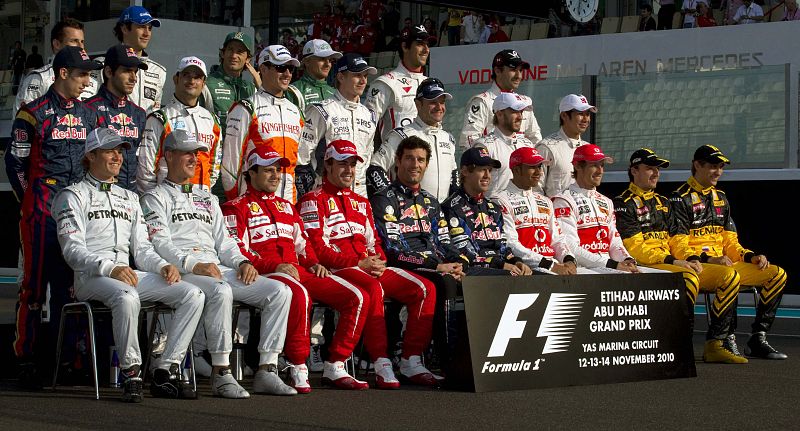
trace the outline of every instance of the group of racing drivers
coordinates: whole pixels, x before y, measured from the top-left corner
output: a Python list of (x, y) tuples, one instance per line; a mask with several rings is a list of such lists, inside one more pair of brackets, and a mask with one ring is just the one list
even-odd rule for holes
[[(220, 64), (209, 70), (199, 57), (182, 57), (172, 78), (176, 90), (169, 102), (161, 104), (166, 68), (149, 59), (144, 51), (160, 21), (139, 5), (124, 10), (114, 30), (119, 40), (98, 62), (85, 54), (82, 25), (74, 20), (59, 21), (51, 34), (54, 58), (23, 81), (5, 161), (10, 181), (21, 203), (22, 266), (15, 346), (22, 386), (39, 388), (47, 349), (37, 338), (49, 292), (49, 322), (59, 322), (60, 306), (72, 300), (99, 301), (111, 309), (124, 401), (139, 402), (143, 397), (143, 375), (149, 373), (152, 396), (196, 399), (195, 390), (183, 381), (180, 364), (197, 330), (210, 357), (212, 395), (228, 398), (249, 398), (230, 370), (234, 301), (261, 311), (253, 392), (285, 396), (310, 392), (308, 364), (316, 303), (338, 311), (338, 321), (321, 369), (323, 384), (356, 391), (370, 386), (349, 373), (344, 365), (361, 339), (374, 367), (377, 388), (398, 388), (401, 381), (436, 387), (445, 379), (426, 368), (424, 357), (431, 340), (441, 364), (452, 363), (458, 334), (452, 310), (464, 276), (522, 276), (671, 271), (682, 273), (692, 323), (694, 302), (700, 291), (714, 294), (703, 357), (706, 362), (746, 363), (734, 337), (739, 286), (755, 286), (759, 293), (756, 318), (744, 350), (751, 358), (786, 359), (766, 341), (787, 280), (784, 270), (739, 243), (726, 194), (715, 187), (729, 159), (715, 146), (703, 145), (694, 152), (691, 178), (668, 198), (654, 192), (660, 173), (670, 162), (645, 147), (630, 155), (628, 190), (612, 200), (597, 191), (610, 158), (599, 147), (581, 139), (597, 110), (583, 95), (569, 94), (559, 102), (560, 130), (543, 139), (530, 98), (515, 92), (529, 66), (515, 50), (503, 49), (492, 59), (492, 87), (470, 99), (459, 140), (441, 128), (450, 95), (440, 80), (424, 76), (430, 36), (422, 25), (403, 29), (398, 67), (366, 84), (378, 71), (357, 54), (336, 52), (324, 40), (309, 40), (299, 61), (282, 45), (267, 46), (254, 58), (252, 38), (237, 31), (227, 36), (220, 51)], [(137, 327), (142, 301), (163, 303), (174, 309), (164, 350), (149, 370), (143, 370)], [(407, 310), (400, 363), (392, 363), (384, 313), (384, 297), (404, 305)], [(292, 75), (302, 65), (305, 77), (292, 85)], [(325, 83), (332, 71), (334, 87)], [(255, 84), (243, 78), (247, 70)], [(288, 384), (279, 375), (286, 369)]]

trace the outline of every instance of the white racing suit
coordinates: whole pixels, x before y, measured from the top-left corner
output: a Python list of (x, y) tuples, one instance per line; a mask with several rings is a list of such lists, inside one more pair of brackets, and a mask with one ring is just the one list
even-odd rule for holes
[(368, 172), (368, 180), (376, 192), (387, 188), (395, 178), (395, 159), (397, 149), (402, 140), (411, 136), (419, 137), (431, 146), (431, 157), (421, 183), (421, 188), (434, 195), (439, 202), (443, 202), (458, 186), (459, 177), (458, 166), (455, 157), (456, 147), (453, 135), (441, 128), (441, 124), (430, 126), (417, 117), (412, 123), (407, 126), (396, 129), (390, 133), (372, 157), (371, 166)]
[(405, 126), (411, 123), (417, 115), (415, 100), (418, 85), (427, 78), (424, 74), (409, 71), (401, 62), (397, 68), (379, 77), (373, 81), (368, 91), (365, 105), (373, 111), (379, 120), (379, 136), (384, 141), (391, 131), (396, 128)]
[(591, 269), (600, 269), (605, 268), (616, 269), (618, 263), (632, 258), (625, 248), (616, 227), (614, 208), (611, 199), (594, 190), (584, 189), (573, 183), (568, 189), (553, 198), (555, 214), (563, 230), (570, 253), (574, 255), (579, 266)]
[(498, 193), (505, 190), (508, 186), (513, 175), (509, 166), (511, 152), (519, 148), (526, 147), (532, 147), (535, 145), (521, 133), (515, 133), (510, 136), (506, 136), (498, 129), (494, 129), (491, 133), (478, 141), (474, 146), (486, 148), (488, 150), (490, 157), (500, 161), (501, 167), (492, 172), (492, 178), (489, 189), (486, 193), (487, 197), (493, 198)]
[[(209, 351), (212, 356), (212, 365), (229, 365), (229, 355), (232, 349), (232, 300), (240, 301), (262, 310), (261, 336), (258, 348), (261, 364), (275, 364), (284, 345), (291, 293), (286, 284), (259, 276), (253, 284), (246, 285), (237, 278), (237, 269), (241, 264), (250, 262), (242, 254), (235, 240), (229, 236), (217, 198), (200, 187), (192, 184), (179, 185), (167, 180), (142, 196), (141, 201), (150, 237), (157, 252), (167, 260), (178, 267), (186, 280), (200, 287), (206, 294), (206, 311), (203, 316)], [(197, 263), (212, 263), (218, 266), (222, 275), (222, 280), (191, 273)]]
[[(112, 184), (101, 182), (88, 174), (84, 180), (65, 189), (57, 195), (53, 204), (59, 239), (65, 260), (75, 270), (75, 295), (81, 301), (99, 300), (112, 310), (113, 336), (120, 355), (120, 368), (125, 369), (142, 363), (137, 331), (141, 301), (161, 302), (175, 309), (168, 331), (172, 334), (159, 360), (154, 365), (159, 368), (170, 368), (170, 364), (179, 364), (188, 347), (203, 312), (204, 294), (199, 288), (185, 281), (169, 286), (159, 273), (168, 263), (157, 254), (147, 237), (146, 227), (136, 194)], [(120, 266), (128, 266), (131, 253), (137, 265), (138, 284), (134, 287), (110, 277), (112, 270)]]
[[(356, 168), (356, 174), (352, 189), (357, 193), (366, 197), (366, 172), (374, 150), (373, 139), (375, 135), (377, 126), (375, 113), (360, 103), (346, 100), (337, 90), (332, 97), (321, 102), (309, 104), (305, 112), (305, 123), (301, 136), (298, 153), (298, 166), (310, 165), (315, 160), (314, 155), (319, 145), (324, 146), (333, 141), (343, 139), (353, 142), (364, 162), (359, 162)], [(309, 185), (307, 167), (303, 185), (305, 193), (313, 189), (313, 183)]]
[[(499, 88), (496, 83), (493, 83), (488, 90), (472, 97), (467, 104), (463, 126), (458, 143), (462, 151), (471, 147), (482, 137), (488, 135), (494, 130), (493, 119), (494, 114), (492, 108), (494, 101), (502, 92)], [(540, 127), (533, 111), (523, 111), (523, 118), (520, 132), (534, 144), (538, 143), (542, 138)], [(528, 96), (520, 95), (523, 97), (530, 99)]]
[(564, 134), (563, 129), (559, 129), (559, 131), (554, 133), (537, 143), (535, 147), (542, 157), (546, 160), (550, 161), (550, 165), (545, 165), (539, 187), (545, 195), (551, 198), (564, 191), (574, 182), (572, 175), (573, 169), (572, 160), (576, 148), (585, 143), (582, 139), (573, 139), (569, 138)]
[(195, 136), (198, 142), (205, 144), (210, 150), (199, 152), (194, 176), (192, 182), (201, 186), (206, 190), (210, 190), (219, 178), (220, 164), (222, 159), (221, 130), (215, 115), (203, 107), (198, 103), (195, 107), (190, 107), (173, 98), (170, 103), (152, 113), (148, 116), (143, 134), (138, 156), (138, 167), (136, 182), (139, 193), (144, 193), (156, 187), (167, 175), (166, 161), (163, 157), (163, 143), (166, 138), (173, 130), (182, 129)]
[[(165, 67), (151, 59), (145, 51), (141, 53), (140, 60), (149, 66), (147, 70), (140, 69), (137, 73), (137, 80), (134, 86), (133, 92), (128, 97), (132, 101), (142, 108), (148, 114), (160, 108), (163, 95), (163, 90), (167, 77), (167, 71)], [(93, 72), (93, 78), (100, 83), (104, 82), (104, 78), (102, 70)], [(94, 59), (104, 64), (104, 55)]]

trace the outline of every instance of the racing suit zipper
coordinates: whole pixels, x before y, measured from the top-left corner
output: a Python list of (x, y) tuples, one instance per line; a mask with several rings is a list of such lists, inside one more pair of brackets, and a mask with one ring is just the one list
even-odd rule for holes
[[(433, 141), (436, 153), (436, 176), (438, 177), (441, 170), (440, 161), (440, 156), (438, 148), (439, 148), (438, 143), (438, 137), (434, 132), (433, 137)], [(440, 196), (440, 189), (442, 186), (442, 181), (437, 181), (437, 185), (436, 196)]]
[[(199, 163), (195, 162), (200, 168), (200, 175), (198, 181), (199, 184), (202, 188), (204, 185), (204, 177), (206, 173), (204, 171), (204, 167), (202, 163)], [(196, 139), (199, 134), (199, 129), (196, 122), (194, 115), (187, 108), (186, 111), (191, 119), (194, 126), (195, 133)], [(209, 156), (212, 151), (209, 147)], [(211, 186), (209, 182), (209, 191)]]

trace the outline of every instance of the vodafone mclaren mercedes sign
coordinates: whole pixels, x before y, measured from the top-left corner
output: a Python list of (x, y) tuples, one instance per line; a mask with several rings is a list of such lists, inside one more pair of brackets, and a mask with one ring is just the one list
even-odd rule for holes
[(474, 389), (479, 392), (659, 379), (696, 376), (689, 329), (689, 312), (685, 302), (683, 282), (679, 274), (656, 274), (571, 276), (497, 277), (467, 277), (464, 282), (464, 294)]

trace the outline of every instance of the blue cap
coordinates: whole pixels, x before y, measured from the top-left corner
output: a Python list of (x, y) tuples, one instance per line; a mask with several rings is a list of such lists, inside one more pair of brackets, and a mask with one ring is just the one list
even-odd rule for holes
[(490, 166), (496, 169), (501, 168), (501, 162), (491, 157), (489, 152), (486, 148), (480, 147), (473, 147), (463, 152), (460, 161), (460, 166), (467, 166), (471, 165), (480, 166)]
[(421, 82), (417, 88), (416, 99), (434, 100), (441, 96), (445, 96), (446, 100), (452, 99), (452, 95), (446, 92), (444, 88), (444, 84), (437, 78), (427, 78)]
[(348, 53), (341, 57), (336, 64), (336, 73), (348, 71), (355, 73), (361, 73), (366, 71), (369, 75), (373, 75), (377, 74), (377, 69), (369, 65), (367, 61), (363, 59), (361, 55), (353, 53)]
[(148, 10), (141, 6), (131, 6), (123, 10), (118, 22), (123, 23), (128, 23), (128, 22), (142, 25), (146, 24), (150, 24), (154, 27), (160, 27), (161, 24), (159, 20), (153, 18)]

